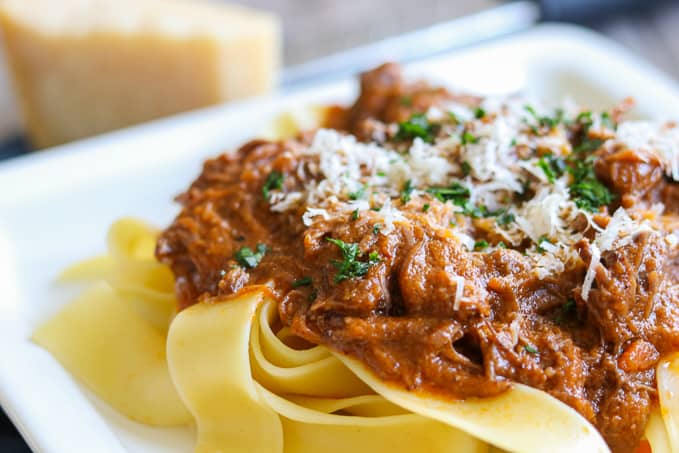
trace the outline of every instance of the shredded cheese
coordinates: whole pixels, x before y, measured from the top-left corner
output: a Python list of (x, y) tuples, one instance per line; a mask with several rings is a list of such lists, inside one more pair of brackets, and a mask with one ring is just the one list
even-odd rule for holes
[(455, 296), (453, 308), (455, 311), (459, 310), (464, 294), (464, 289), (465, 281), (464, 277), (457, 275), (453, 275), (452, 279), (456, 284)]
[[(590, 295), (602, 254), (630, 244), (643, 231), (653, 232), (657, 223), (633, 218), (622, 207), (616, 211), (605, 228), (599, 227), (592, 213), (576, 205), (571, 192), (574, 177), (562, 168), (549, 175), (544, 156), (563, 165), (573, 152), (568, 127), (581, 112), (573, 102), (565, 102), (559, 114), (520, 97), (483, 99), (481, 109), (456, 102), (431, 107), (425, 118), (437, 124), (438, 137), (426, 140), (416, 136), (411, 142), (395, 143), (386, 139), (398, 130), (398, 124), (387, 125), (385, 139), (379, 142), (361, 143), (353, 136), (336, 130), (320, 129), (316, 131), (310, 146), (304, 150), (296, 174), (304, 186), (301, 190), (273, 193), (270, 197), (271, 210), (279, 213), (304, 207), (303, 224), (308, 227), (321, 220), (328, 221), (339, 215), (346, 221), (347, 214), (370, 211), (370, 223), (375, 234), (390, 235), (402, 224), (411, 221), (414, 212), (429, 212), (418, 219), (438, 230), (444, 229), (468, 251), (473, 251), (479, 236), (473, 221), (463, 221), (458, 227), (455, 214), (467, 217), (508, 216), (501, 222), (485, 222), (486, 227), (505, 244), (490, 244), (489, 251), (508, 245), (521, 248), (532, 262), (535, 275), (542, 279), (558, 274), (580, 260), (574, 244), (585, 239), (590, 242), (591, 257), (580, 293), (585, 301)], [(590, 113), (590, 130), (605, 137), (605, 147), (627, 147), (660, 164), (668, 176), (679, 181), (679, 129), (670, 123), (622, 122), (615, 131), (598, 114)], [(458, 308), (464, 293), (464, 277), (454, 276), (456, 284), (455, 303)], [(432, 189), (451, 191), (449, 197), (436, 199)], [(662, 215), (663, 206), (654, 206), (650, 220)], [(671, 235), (665, 237), (671, 247), (677, 245), (677, 236)], [(516, 203), (517, 194), (531, 197)], [(433, 205), (446, 200), (445, 209)], [(406, 199), (403, 194), (404, 187), (408, 187)]]

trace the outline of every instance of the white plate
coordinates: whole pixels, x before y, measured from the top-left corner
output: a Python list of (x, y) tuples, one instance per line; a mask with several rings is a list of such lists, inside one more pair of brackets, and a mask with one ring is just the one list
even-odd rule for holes
[[(354, 79), (300, 91), (180, 116), (14, 160), (0, 166), (0, 401), (34, 450), (42, 452), (175, 452), (191, 450), (193, 435), (189, 429), (154, 429), (126, 420), (85, 390), (46, 352), (28, 341), (32, 329), (66, 301), (68, 295), (51, 283), (58, 271), (74, 261), (104, 251), (104, 234), (112, 221), (122, 216), (138, 216), (160, 225), (166, 225), (178, 210), (171, 200), (197, 175), (205, 158), (236, 146), (257, 133), (277, 112), (310, 102), (347, 101), (355, 91)], [(521, 90), (556, 103), (566, 94), (591, 107), (610, 106), (630, 94), (639, 101), (634, 115), (679, 119), (679, 89), (668, 77), (595, 34), (572, 27), (548, 25), (499, 41), (478, 46), (408, 66), (409, 76), (421, 76), (478, 93), (503, 93)]]

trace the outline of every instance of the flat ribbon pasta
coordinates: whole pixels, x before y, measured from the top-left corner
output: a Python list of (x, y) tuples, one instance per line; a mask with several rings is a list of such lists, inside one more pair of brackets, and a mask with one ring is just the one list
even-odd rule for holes
[(407, 391), (385, 383), (374, 376), (362, 363), (341, 354), (335, 354), (343, 363), (379, 394), (389, 401), (413, 412), (442, 422), (463, 430), (498, 447), (515, 452), (571, 452), (576, 451), (599, 452), (609, 452), (608, 448), (598, 431), (574, 410), (544, 392), (519, 384), (514, 384), (511, 389), (496, 397), (461, 401), (447, 401), (428, 394)]
[(184, 425), (191, 422), (191, 416), (180, 399), (170, 378), (165, 357), (165, 336), (141, 318), (106, 283), (98, 283), (88, 290), (34, 332), (33, 341), (47, 349), (67, 369), (95, 393), (121, 413), (136, 421), (155, 426), (171, 426)]
[(679, 352), (661, 360), (657, 367), (656, 373), (658, 385), (658, 390), (660, 405), (660, 412), (666, 429), (668, 450), (674, 453), (679, 453)]
[[(181, 312), (172, 323), (168, 337), (168, 359), (175, 384), (196, 419), (198, 430), (197, 452), (234, 451), (309, 453), (320, 451), (343, 453), (349, 450), (357, 453), (389, 450), (395, 453), (418, 451), (469, 453), (487, 452), (487, 445), (463, 432), (436, 421), (414, 414), (388, 414), (403, 412), (374, 394), (345, 398), (332, 398), (278, 395), (253, 379), (249, 357), (254, 356), (270, 365), (260, 348), (259, 331), (268, 324), (273, 301), (266, 301), (258, 314), (257, 309), (262, 301), (263, 293), (249, 293), (218, 303), (195, 305)], [(323, 348), (313, 351), (293, 351), (273, 335), (268, 348), (280, 349), (279, 354), (298, 364), (301, 360), (289, 358), (296, 353), (313, 361), (290, 368), (296, 376), (296, 388), (307, 395), (320, 393), (312, 387), (328, 385), (319, 380), (319, 376), (334, 379), (328, 372), (340, 370), (343, 365)], [(350, 394), (368, 387), (356, 385), (354, 377), (345, 382), (338, 378), (347, 377), (347, 369), (335, 377), (336, 383), (328, 387), (334, 392)], [(273, 375), (267, 375), (265, 381), (271, 385)], [(348, 415), (332, 414), (338, 410)], [(279, 388), (288, 384), (277, 383)], [(339, 389), (344, 382), (346, 389)]]

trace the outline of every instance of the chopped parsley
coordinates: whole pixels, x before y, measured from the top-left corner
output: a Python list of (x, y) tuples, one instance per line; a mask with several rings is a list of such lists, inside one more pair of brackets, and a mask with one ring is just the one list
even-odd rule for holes
[(308, 299), (311, 302), (315, 301), (317, 299), (318, 295), (318, 291), (315, 287), (310, 293)]
[(556, 316), (555, 321), (560, 324), (568, 317), (576, 312), (576, 303), (574, 299), (570, 298), (561, 306), (559, 314)]
[(349, 192), (348, 196), (350, 200), (356, 200), (365, 198), (366, 186), (363, 186), (354, 192)]
[(497, 224), (502, 226), (507, 225), (515, 221), (515, 215), (511, 213), (506, 210), (501, 210), (496, 212), (497, 216), (496, 221)]
[(590, 111), (584, 111), (579, 113), (575, 120), (575, 123), (581, 125), (585, 134), (589, 131), (590, 127), (593, 125), (592, 112)]
[(479, 142), (480, 138), (475, 136), (466, 130), (462, 135), (461, 138), (461, 144), (465, 145), (470, 144), (475, 144)]
[(342, 260), (334, 260), (330, 262), (336, 267), (337, 271), (333, 282), (338, 283), (350, 279), (360, 277), (366, 275), (370, 267), (380, 261), (379, 253), (375, 252), (368, 253), (368, 261), (359, 261), (360, 250), (358, 243), (346, 243), (341, 240), (328, 237), (326, 239), (340, 249), (342, 254)]
[[(589, 153), (595, 151), (603, 144), (603, 140), (595, 138), (596, 139), (590, 139), (588, 135), (590, 129), (594, 122), (591, 110), (579, 113), (574, 122), (582, 127), (582, 138), (580, 143), (573, 149), (574, 153), (580, 154), (581, 153)], [(605, 116), (602, 113), (602, 123), (606, 122), (604, 121)], [(611, 116), (606, 116), (609, 121)]]
[(474, 115), (476, 119), (481, 119), (485, 117), (486, 116), (486, 112), (483, 108), (479, 107), (477, 107), (474, 112)]
[(585, 136), (580, 144), (576, 146), (573, 150), (573, 152), (578, 154), (585, 153), (589, 153), (597, 150), (603, 144), (603, 140), (599, 139), (591, 139)]
[(451, 120), (452, 121), (457, 124), (461, 123), (461, 121), (460, 121), (455, 113), (449, 110), (448, 115)]
[(463, 214), (470, 216), (473, 218), (479, 218), (490, 217), (494, 215), (494, 212), (488, 210), (487, 206), (483, 205), (472, 205), (468, 200), (463, 203), (455, 203), (463, 209)]
[(542, 244), (546, 242), (550, 244), (552, 244), (552, 243), (547, 235), (542, 235), (538, 240), (537, 244), (537, 248), (536, 246), (538, 252), (543, 253), (545, 252), (545, 250), (542, 246)]
[(234, 255), (235, 260), (239, 263), (242, 267), (250, 269), (255, 268), (260, 262), (269, 249), (266, 245), (261, 243), (257, 245), (255, 251), (248, 247), (243, 247), (237, 251)]
[(538, 352), (537, 348), (529, 344), (524, 346), (524, 350), (529, 353), (532, 354), (537, 354)]
[(564, 160), (551, 154), (546, 154), (538, 159), (537, 166), (542, 169), (550, 183), (554, 183), (558, 177), (561, 177), (564, 173), (566, 169), (566, 164)]
[(614, 196), (607, 187), (598, 180), (594, 171), (593, 164), (594, 159), (590, 158), (582, 160), (576, 160), (574, 166), (568, 168), (573, 177), (573, 182), (569, 187), (570, 194), (577, 206), (581, 209), (591, 212), (597, 212), (600, 206), (607, 205), (613, 201)]
[(412, 181), (413, 180), (409, 179), (404, 183), (404, 185), (400, 193), (400, 198), (402, 203), (404, 204), (408, 203), (411, 199), (411, 195), (414, 189), (412, 185)]
[(355, 209), (352, 213), (351, 219), (353, 220), (357, 220), (359, 217), (359, 209)]
[(463, 202), (470, 197), (470, 193), (469, 189), (456, 182), (455, 182), (447, 187), (432, 187), (425, 190), (441, 202), (452, 201), (456, 204)]
[(303, 286), (308, 286), (312, 284), (312, 278), (308, 276), (306, 276), (292, 282), (292, 286), (293, 288), (297, 288)]
[(613, 199), (613, 195), (609, 190), (609, 189), (596, 179), (589, 179), (575, 183), (570, 186), (570, 192), (577, 206), (582, 209), (592, 212), (597, 212), (600, 206), (607, 205), (611, 203)]
[(452, 201), (454, 205), (461, 207), (463, 214), (476, 218), (480, 218), (498, 216), (504, 216), (503, 220), (509, 222), (510, 218), (512, 222), (515, 217), (511, 214), (507, 214), (505, 210), (501, 209), (496, 211), (491, 211), (484, 205), (474, 205), (469, 201), (470, 193), (469, 189), (456, 182), (447, 187), (429, 187), (426, 191), (432, 195), (438, 200), (442, 202)]
[(430, 208), (430, 204), (429, 203), (425, 203), (422, 208), (422, 211), (426, 213), (427, 212), (428, 212)]
[[(545, 128), (552, 129), (564, 121), (564, 111), (561, 109), (557, 109), (555, 112), (554, 117), (542, 116), (538, 115), (533, 106), (527, 105), (523, 107), (535, 120), (539, 126)], [(534, 128), (532, 132), (537, 132)]]
[(480, 251), (485, 249), (489, 247), (489, 243), (485, 240), (478, 240), (480, 241), (476, 241), (474, 245), (474, 250), (476, 251)]
[(386, 173), (383, 171), (379, 171), (375, 174), (377, 174), (377, 176), (384, 177), (386, 176)]
[(604, 127), (615, 130), (616, 128), (617, 130), (617, 125), (610, 115), (610, 113), (608, 112), (602, 112), (601, 115), (601, 122)]
[(503, 242), (505, 241), (500, 241), (499, 243), (498, 241), (497, 247), (501, 248), (505, 248), (506, 249), (507, 247), (505, 243)]
[(399, 140), (410, 140), (418, 137), (428, 143), (433, 143), (435, 134), (435, 127), (427, 119), (425, 114), (418, 113), (420, 114), (414, 114), (406, 121), (399, 123), (399, 127), (395, 138)]
[(374, 225), (372, 231), (373, 235), (377, 235), (379, 232), (381, 228), (381, 224), (377, 223), (375, 224)]
[(463, 175), (466, 176), (468, 176), (471, 172), (471, 166), (468, 161), (463, 161), (461, 165)]
[(402, 106), (412, 106), (412, 97), (410, 96), (403, 96), (399, 98), (399, 104)]
[(282, 189), (284, 177), (283, 173), (273, 170), (267, 177), (263, 186), (262, 191), (263, 197), (268, 200), (271, 190), (278, 190)]

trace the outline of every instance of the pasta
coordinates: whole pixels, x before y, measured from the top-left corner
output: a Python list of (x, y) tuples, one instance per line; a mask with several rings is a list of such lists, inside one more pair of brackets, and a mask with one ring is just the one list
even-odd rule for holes
[[(157, 232), (142, 222), (124, 218), (110, 227), (108, 255), (80, 263), (64, 272), (62, 282), (92, 282), (92, 286), (34, 333), (34, 341), (48, 349), (71, 373), (117, 410), (136, 421), (158, 426), (197, 424), (196, 452), (232, 451), (309, 453), (314, 452), (379, 451), (486, 452), (496, 448), (518, 452), (607, 451), (606, 445), (593, 427), (574, 411), (543, 392), (518, 385), (498, 398), (450, 402), (407, 392), (380, 382), (357, 362), (320, 346), (302, 348), (290, 346), (285, 329), (274, 331), (276, 308), (266, 287), (256, 287), (230, 300), (195, 305), (179, 313), (170, 323), (166, 316), (172, 303), (171, 275), (153, 259), (152, 246)], [(663, 420), (671, 429), (676, 409), (666, 405), (662, 417), (656, 412), (649, 423), (646, 435), (655, 453), (672, 452)], [(674, 379), (678, 379), (670, 365), (660, 365)]]

